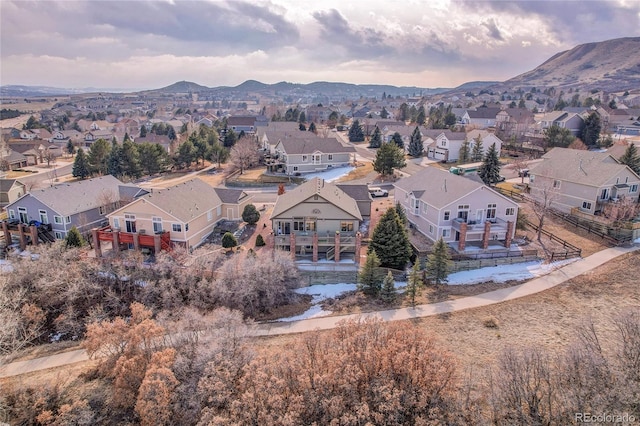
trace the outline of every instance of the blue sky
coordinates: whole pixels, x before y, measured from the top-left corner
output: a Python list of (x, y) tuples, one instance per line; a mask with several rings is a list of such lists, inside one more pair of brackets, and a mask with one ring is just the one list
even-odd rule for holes
[(208, 86), (237, 85), (250, 78), (271, 84), (280, 81), (303, 83), (317, 81), (403, 85), (426, 87), (452, 87), (472, 80), (505, 80), (532, 69), (556, 53), (584, 43), (622, 37), (640, 37), (640, 0), (604, 1), (475, 1), (425, 0), (347, 1), (343, 0), (197, 1), (21, 1), (1, 0), (0, 8), (0, 85), (13, 84), (131, 89), (158, 88), (184, 79)]

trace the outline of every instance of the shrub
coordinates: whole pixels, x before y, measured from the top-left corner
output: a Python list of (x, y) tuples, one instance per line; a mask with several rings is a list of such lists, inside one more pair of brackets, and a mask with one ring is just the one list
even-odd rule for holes
[(223, 248), (232, 248), (237, 246), (238, 244), (236, 237), (230, 232), (227, 232), (223, 235), (222, 240), (222, 244)]
[(260, 214), (256, 208), (253, 204), (249, 204), (245, 206), (245, 207), (242, 214), (242, 219), (250, 225), (254, 225), (258, 222), (260, 218)]
[(497, 319), (496, 318), (492, 316), (487, 316), (489, 317), (485, 317), (482, 322), (485, 327), (490, 328), (497, 328), (499, 327), (499, 323)]
[(261, 234), (258, 234), (256, 238), (256, 242), (255, 243), (256, 247), (261, 247), (266, 245), (264, 239)]

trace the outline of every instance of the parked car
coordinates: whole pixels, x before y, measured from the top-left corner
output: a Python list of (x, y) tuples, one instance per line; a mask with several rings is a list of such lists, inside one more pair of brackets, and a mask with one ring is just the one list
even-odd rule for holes
[(370, 189), (369, 187), (369, 192), (372, 197), (387, 197), (389, 194), (387, 190), (377, 187), (371, 187)]

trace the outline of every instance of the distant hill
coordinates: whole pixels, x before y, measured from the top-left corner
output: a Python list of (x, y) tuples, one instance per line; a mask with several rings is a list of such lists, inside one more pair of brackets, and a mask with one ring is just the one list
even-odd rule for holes
[(155, 90), (153, 91), (157, 91), (167, 93), (194, 93), (199, 92), (205, 90), (210, 90), (206, 87), (192, 82), (184, 81), (180, 81), (160, 89)]
[(476, 89), (483, 89), (499, 83), (501, 83), (497, 81), (471, 81), (473, 82), (468, 82), (461, 85), (452, 90), (457, 91)]
[(533, 70), (522, 74), (504, 82), (499, 86), (516, 87), (578, 87), (582, 89), (600, 89), (610, 92), (621, 91), (640, 87), (640, 37), (629, 37), (579, 45), (570, 50), (558, 53)]
[(85, 93), (89, 90), (77, 89), (73, 89), (57, 88), (45, 86), (35, 86), (13, 85), (0, 86), (0, 96), (5, 97), (22, 97), (27, 98), (38, 97), (61, 96), (74, 94)]

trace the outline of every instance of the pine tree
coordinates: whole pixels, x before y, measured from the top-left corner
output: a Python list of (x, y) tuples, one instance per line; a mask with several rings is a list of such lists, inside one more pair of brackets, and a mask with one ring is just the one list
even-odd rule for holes
[(426, 115), (425, 111), (424, 106), (420, 106), (417, 113), (416, 122), (419, 125), (424, 125), (424, 124), (426, 120)]
[(392, 136), (391, 143), (393, 143), (397, 146), (402, 149), (404, 149), (404, 142), (399, 132), (395, 132)]
[(471, 147), (469, 142), (467, 138), (465, 137), (464, 141), (460, 148), (458, 155), (458, 163), (462, 164), (469, 163), (471, 159)]
[(308, 131), (313, 133), (316, 134), (317, 134), (317, 130), (316, 126), (314, 122), (311, 122), (309, 126)]
[(405, 293), (409, 300), (412, 307), (416, 307), (415, 306), (416, 297), (419, 296), (424, 284), (420, 273), (419, 262), (417, 259), (412, 268), (408, 279), (406, 288)]
[(417, 125), (411, 136), (410, 142), (408, 148), (408, 153), (413, 157), (421, 157), (423, 154), (424, 148), (422, 139), (422, 135)]
[(383, 301), (387, 303), (390, 303), (395, 300), (396, 294), (395, 283), (394, 278), (390, 270), (388, 272), (383, 281), (380, 296)]
[(73, 164), (72, 173), (73, 176), (83, 179), (87, 178), (90, 174), (89, 166), (87, 157), (83, 149), (79, 149)]
[(404, 151), (392, 143), (386, 143), (381, 146), (376, 153), (376, 157), (374, 161), (373, 170), (385, 176), (393, 175), (393, 170), (397, 168), (402, 168), (406, 166), (406, 163), (404, 157)]
[(382, 136), (379, 128), (376, 126), (374, 130), (374, 132), (370, 140), (369, 145), (370, 148), (379, 148), (382, 144)]
[(91, 173), (96, 174), (102, 175), (107, 173), (107, 159), (110, 152), (111, 146), (107, 140), (101, 138), (91, 144), (88, 153), (88, 161)]
[(402, 223), (406, 226), (408, 225), (408, 220), (404, 207), (400, 204), (399, 200), (397, 203), (396, 201), (395, 208), (396, 212)]
[(65, 245), (68, 249), (68, 247), (81, 247), (85, 245), (85, 241), (81, 234), (75, 226), (72, 226), (70, 230), (69, 230), (65, 239)]
[(375, 251), (371, 251), (368, 255), (360, 273), (358, 275), (358, 289), (368, 296), (377, 296), (380, 292), (382, 288), (382, 283), (383, 279), (380, 273), (379, 266), (380, 268), (380, 261)]
[(222, 242), (222, 247), (227, 249), (232, 248), (237, 246), (238, 244), (236, 237), (230, 232), (226, 232), (223, 236), (222, 239), (221, 244)]
[(640, 174), (640, 156), (637, 149), (636, 144), (630, 143), (627, 147), (624, 154), (619, 159), (620, 163), (624, 164), (630, 167), (636, 174)]
[(266, 245), (264, 239), (261, 234), (258, 234), (256, 238), (255, 245), (257, 247), (261, 247)]
[(406, 228), (402, 222), (395, 209), (391, 206), (383, 215), (374, 230), (372, 239), (369, 248), (369, 252), (375, 251), (382, 265), (380, 266), (403, 270), (411, 254), (411, 247)]
[(485, 155), (483, 162), (478, 171), (478, 175), (483, 181), (487, 185), (493, 185), (500, 181), (500, 167), (499, 160), (495, 143), (493, 143)]
[(68, 153), (68, 154), (72, 155), (75, 153), (76, 149), (72, 141), (70, 140), (67, 142), (66, 149)]
[(107, 160), (107, 173), (113, 176), (117, 177), (121, 177), (124, 173), (122, 153), (122, 148), (117, 142), (112, 144), (112, 147), (109, 156)]
[(259, 212), (253, 204), (247, 204), (244, 208), (243, 212), (242, 213), (242, 217), (243, 221), (244, 221), (250, 225), (254, 225), (258, 222), (260, 218), (260, 214)]
[(123, 170), (124, 174), (130, 177), (135, 178), (139, 178), (142, 173), (142, 169), (140, 163), (140, 157), (137, 146), (130, 140), (125, 140), (122, 145), (122, 162)]
[(147, 136), (147, 130), (145, 125), (142, 125), (140, 129), (140, 137), (143, 138)]
[(436, 285), (447, 282), (447, 277), (449, 273), (451, 262), (451, 258), (449, 253), (449, 249), (442, 237), (436, 242), (433, 248), (433, 252), (427, 256), (427, 263), (426, 268), (427, 272), (435, 281)]
[(584, 143), (588, 146), (597, 146), (599, 137), (600, 137), (601, 125), (600, 119), (598, 113), (592, 112), (585, 120), (584, 126), (581, 133), (581, 138)]
[(348, 133), (349, 141), (352, 142), (361, 142), (365, 140), (365, 136), (361, 125), (359, 121), (360, 120), (355, 120), (351, 126)]
[(478, 135), (478, 136), (474, 141), (474, 142), (471, 155), (472, 161), (477, 162), (482, 161), (483, 153), (483, 146), (482, 139), (480, 135)]

